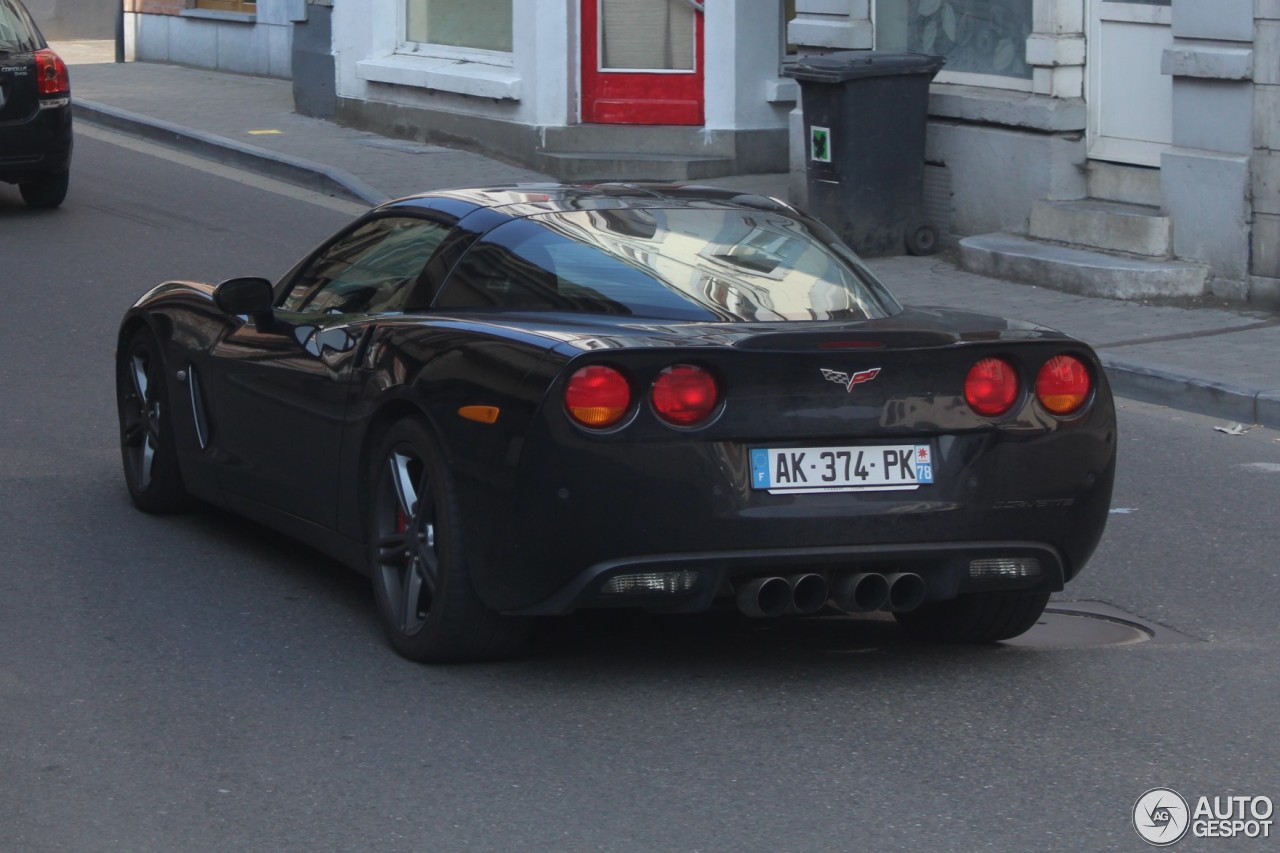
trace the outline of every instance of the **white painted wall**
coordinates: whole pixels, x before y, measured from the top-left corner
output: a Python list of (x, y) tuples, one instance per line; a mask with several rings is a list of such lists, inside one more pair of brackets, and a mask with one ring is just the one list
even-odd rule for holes
[(86, 39), (114, 40), (116, 28), (116, 17), (120, 7), (120, 0), (24, 0), (24, 5), (31, 14), (46, 39), (59, 40)]
[(780, 67), (783, 23), (780, 12), (772, 2), (738, 2), (734, 0), (706, 0), (705, 53), (706, 127), (711, 130), (734, 129), (764, 129), (785, 127), (800, 90), (794, 81), (780, 76)]
[(257, 13), (250, 21), (192, 15), (125, 14), (126, 56), (132, 60), (180, 64), (231, 72), (288, 79), (291, 75), (293, 21), (305, 17), (305, 2), (301, 0), (258, 0)]

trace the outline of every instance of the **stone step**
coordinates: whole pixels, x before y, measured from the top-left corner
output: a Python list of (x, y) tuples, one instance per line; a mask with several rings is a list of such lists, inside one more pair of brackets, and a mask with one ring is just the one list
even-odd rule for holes
[(588, 181), (599, 180), (622, 181), (685, 181), (719, 177), (736, 174), (736, 165), (733, 157), (698, 156), (617, 152), (558, 152), (538, 151), (535, 167), (564, 181)]
[(686, 156), (733, 156), (735, 152), (734, 133), (717, 133), (693, 126), (579, 124), (562, 127), (545, 127), (540, 130), (539, 150), (549, 153), (589, 153), (615, 151), (651, 152)]
[(1158, 207), (1163, 203), (1161, 191), (1161, 171), (1157, 168), (1127, 165), (1096, 160), (1089, 160), (1086, 167), (1087, 190), (1089, 197), (1117, 202)]
[(959, 243), (961, 268), (971, 272), (1051, 288), (1079, 295), (1129, 299), (1157, 297), (1190, 297), (1203, 295), (1207, 290), (1209, 271), (1208, 266), (1169, 260), (1148, 259), (1069, 247), (1047, 243), (1012, 234), (997, 233), (964, 238)]
[(1110, 252), (1122, 252), (1154, 258), (1167, 258), (1171, 256), (1172, 230), (1171, 220), (1154, 207), (1090, 199), (1065, 201), (1036, 201), (1033, 205), (1030, 221), (1029, 237)]

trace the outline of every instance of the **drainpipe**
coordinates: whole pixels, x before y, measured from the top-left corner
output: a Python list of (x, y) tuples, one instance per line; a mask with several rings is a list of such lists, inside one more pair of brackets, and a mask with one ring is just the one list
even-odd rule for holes
[(125, 21), (124, 0), (120, 0), (117, 9), (115, 28), (115, 63), (123, 63), (125, 60)]

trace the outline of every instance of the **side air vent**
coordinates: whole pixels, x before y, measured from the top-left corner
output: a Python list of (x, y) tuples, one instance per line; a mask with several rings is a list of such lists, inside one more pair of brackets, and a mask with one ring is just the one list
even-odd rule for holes
[(202, 451), (207, 448), (209, 441), (209, 431), (205, 404), (203, 399), (202, 388), (195, 366), (188, 365), (188, 385), (197, 440)]

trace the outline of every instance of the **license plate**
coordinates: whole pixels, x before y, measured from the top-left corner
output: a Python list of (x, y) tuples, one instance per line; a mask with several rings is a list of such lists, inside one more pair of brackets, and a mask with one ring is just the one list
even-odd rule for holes
[(766, 490), (772, 493), (806, 493), (832, 491), (910, 490), (933, 483), (931, 448), (929, 444), (896, 444), (849, 447), (760, 448), (750, 450), (753, 489)]

